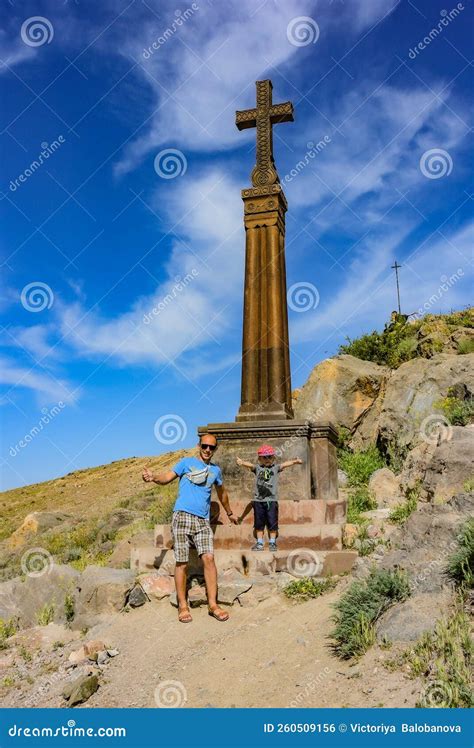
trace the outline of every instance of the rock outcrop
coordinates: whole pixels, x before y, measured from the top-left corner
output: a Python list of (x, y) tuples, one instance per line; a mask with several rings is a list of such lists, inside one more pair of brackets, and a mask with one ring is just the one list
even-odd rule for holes
[(375, 404), (391, 371), (385, 367), (344, 354), (323, 361), (313, 369), (308, 380), (301, 389), (294, 405), (296, 418), (312, 421), (331, 421), (354, 432), (365, 419)]
[(73, 595), (80, 573), (68, 565), (58, 565), (54, 564), (45, 570), (43, 574), (36, 576), (27, 576), (23, 579), (18, 577), (0, 584), (0, 618), (4, 620), (16, 619), (23, 627), (31, 627), (38, 623), (38, 619), (47, 605), (48, 615), (54, 623), (64, 623), (67, 619), (66, 598)]
[(395, 447), (403, 454), (422, 441), (430, 424), (425, 423), (426, 418), (442, 416), (435, 403), (447, 396), (450, 389), (454, 388), (466, 398), (472, 397), (474, 390), (474, 354), (458, 355), (441, 353), (428, 359), (417, 358), (403, 364), (395, 370), (345, 354), (323, 361), (314, 368), (307, 382), (300, 391), (295, 403), (295, 416), (300, 419), (330, 421), (349, 430), (352, 435), (351, 447), (362, 450), (371, 444), (377, 444), (384, 453)]

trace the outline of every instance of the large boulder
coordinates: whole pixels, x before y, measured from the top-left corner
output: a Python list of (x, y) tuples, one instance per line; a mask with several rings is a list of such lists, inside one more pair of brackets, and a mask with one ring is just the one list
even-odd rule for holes
[[(362, 360), (346, 354), (342, 354), (322, 362), (313, 369), (308, 380), (299, 393), (294, 407), (296, 418), (312, 421), (329, 421), (353, 431), (365, 420), (379, 396), (384, 383), (389, 373), (389, 369), (371, 362)], [(365, 430), (370, 433), (370, 425)]]
[(407, 451), (422, 442), (433, 418), (444, 418), (436, 406), (437, 401), (444, 399), (450, 390), (454, 390), (462, 398), (469, 398), (474, 392), (474, 354), (458, 355), (451, 353), (441, 353), (428, 358), (416, 358), (403, 364), (396, 370), (344, 354), (323, 361), (314, 368), (308, 380), (299, 392), (294, 404), (295, 417), (311, 421), (333, 421), (336, 426), (350, 429), (352, 436), (351, 446), (358, 450), (377, 443), (384, 453), (392, 453), (395, 448), (400, 457), (404, 457)]
[(474, 426), (466, 427), (452, 427), (452, 436), (440, 442), (437, 446), (431, 459), (427, 466), (423, 486), (429, 500), (444, 500), (453, 496), (461, 491), (466, 481), (473, 476), (474, 434)]
[(63, 697), (67, 702), (69, 708), (86, 701), (98, 690), (99, 686), (98, 676), (94, 673), (89, 675), (81, 675), (75, 680), (67, 685), (63, 690)]
[(34, 512), (27, 515), (20, 526), (9, 538), (9, 544), (11, 548), (16, 548), (25, 544), (33, 536), (44, 532), (62, 524), (71, 517), (63, 512), (51, 512), (45, 511), (43, 512)]
[[(394, 371), (388, 379), (377, 422), (377, 440), (382, 449), (387, 449), (390, 444), (397, 444), (401, 450), (405, 450), (431, 437), (430, 426), (432, 418), (443, 418), (435, 404), (447, 396), (449, 390), (453, 387), (463, 391), (468, 396), (474, 392), (474, 354), (462, 355), (439, 354), (429, 359), (418, 358), (407, 362)], [(369, 436), (363, 422), (358, 435), (359, 439)]]
[(462, 491), (465, 483), (473, 476), (474, 432), (474, 426), (463, 427), (456, 426), (443, 429), (437, 442), (429, 441), (424, 441), (409, 452), (400, 479), (401, 485), (403, 490), (417, 487), (423, 500), (436, 501), (448, 499)]
[(381, 468), (373, 472), (368, 483), (369, 490), (374, 497), (379, 507), (392, 507), (401, 501), (400, 481), (390, 469), (386, 468)]
[(437, 592), (442, 590), (449, 582), (445, 572), (448, 559), (457, 549), (457, 536), (462, 525), (474, 512), (474, 495), (463, 493), (442, 504), (424, 504), (408, 518), (406, 522), (391, 535), (391, 550), (384, 554), (380, 564), (382, 568), (392, 569), (396, 566), (406, 571), (410, 580), (410, 586), (413, 594)]
[(448, 614), (452, 598), (450, 591), (446, 589), (436, 593), (425, 593), (417, 594), (403, 602), (395, 604), (384, 613), (376, 624), (376, 635), (379, 642), (385, 639), (394, 642), (409, 642), (416, 641), (425, 633), (433, 631), (438, 619)]
[(110, 614), (121, 611), (127, 603), (128, 595), (135, 582), (135, 572), (129, 569), (118, 569), (94, 566), (88, 566), (82, 574), (78, 583), (78, 591), (76, 603), (76, 612), (78, 616), (86, 616), (90, 614)]
[(227, 570), (220, 574), (218, 578), (218, 602), (230, 605), (242, 594), (252, 588), (252, 580), (235, 570)]
[(23, 578), (15, 578), (0, 584), (0, 618), (6, 620), (13, 618), (17, 619), (22, 627), (30, 627), (36, 625), (41, 612), (48, 606), (51, 618), (56, 623), (63, 623), (67, 621), (66, 602), (66, 597), (73, 596), (77, 580), (80, 576), (79, 572), (68, 566), (52, 564), (44, 567), (44, 573), (35, 572)]

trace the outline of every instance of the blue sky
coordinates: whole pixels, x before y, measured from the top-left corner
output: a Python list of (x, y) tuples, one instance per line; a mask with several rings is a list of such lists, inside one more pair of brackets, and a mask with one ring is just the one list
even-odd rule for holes
[(234, 112), (254, 105), (256, 79), (272, 78), (275, 102), (291, 99), (295, 107), (295, 122), (274, 127), (275, 158), (288, 201), (287, 252), (293, 387), (302, 386), (315, 364), (336, 353), (344, 338), (382, 327), (397, 304), (392, 262), (400, 262), (402, 311), (446, 311), (468, 305), (472, 286), (472, 187), (469, 183), (472, 121), (468, 93), (472, 86), (472, 5), (468, 2), (445, 5), (432, 0), (256, 1), (175, 3), (152, 0), (4, 0), (1, 11), (0, 54), (2, 177), (1, 189), (3, 281), (2, 322), (2, 488), (18, 486), (129, 456), (154, 454), (194, 443), (197, 425), (234, 419), (240, 400), (240, 356), (244, 243), (240, 190), (248, 185), (254, 161), (254, 131), (237, 132)]

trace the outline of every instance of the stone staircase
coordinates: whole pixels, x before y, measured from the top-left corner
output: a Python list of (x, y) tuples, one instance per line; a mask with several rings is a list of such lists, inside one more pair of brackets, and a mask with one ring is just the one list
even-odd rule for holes
[[(356, 552), (342, 549), (342, 530), (346, 514), (346, 501), (342, 499), (327, 501), (317, 500), (282, 500), (279, 504), (279, 521), (278, 552), (252, 552), (250, 548), (255, 541), (253, 527), (253, 511), (249, 512), (240, 525), (231, 525), (222, 506), (217, 502), (211, 503), (211, 525), (213, 530), (216, 563), (220, 571), (233, 567), (246, 574), (256, 572), (267, 574), (278, 571), (297, 571), (296, 576), (324, 576), (328, 574), (340, 574), (351, 570), (357, 556)], [(154, 545), (132, 547), (131, 566), (138, 571), (157, 569), (169, 574), (174, 572), (174, 556), (172, 548), (171, 526), (167, 525), (156, 525), (154, 533)], [(190, 572), (199, 574), (203, 567), (196, 553), (192, 551), (190, 559)], [(237, 516), (241, 516), (249, 502), (236, 500), (232, 502), (232, 509)]]

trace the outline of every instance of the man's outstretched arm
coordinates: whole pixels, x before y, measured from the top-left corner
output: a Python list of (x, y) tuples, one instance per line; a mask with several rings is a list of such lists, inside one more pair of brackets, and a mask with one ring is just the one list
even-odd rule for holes
[(160, 485), (165, 485), (170, 483), (178, 477), (176, 473), (171, 470), (165, 471), (161, 473), (153, 473), (149, 468), (145, 468), (143, 472), (142, 477), (145, 482), (154, 482)]

